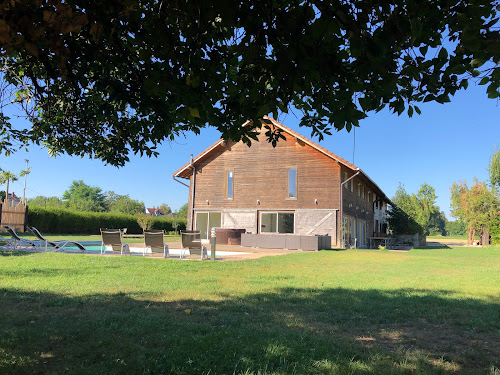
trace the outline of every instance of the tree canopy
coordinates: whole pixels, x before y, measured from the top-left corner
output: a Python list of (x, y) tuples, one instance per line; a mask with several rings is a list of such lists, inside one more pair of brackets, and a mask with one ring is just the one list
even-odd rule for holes
[(117, 194), (112, 191), (106, 192), (106, 204), (108, 208), (109, 212), (118, 212), (126, 214), (130, 214), (134, 215), (140, 213), (145, 213), (145, 206), (143, 202), (140, 202), (129, 197), (129, 195), (121, 195)]
[(490, 179), (490, 183), (500, 189), (500, 150), (494, 152), (491, 157), (489, 162), (489, 166), (488, 170)]
[(462, 181), (453, 183), (451, 189), (451, 201), (452, 215), (466, 223), (469, 231), (469, 245), (474, 240), (477, 233), (482, 233), (489, 230), (498, 230), (498, 227), (495, 228), (493, 224), (498, 225), (498, 218), (500, 215), (500, 196), (495, 188), (490, 189), (485, 182), (482, 182), (475, 179), (473, 184), (469, 187), (466, 181)]
[(392, 200), (394, 206), (389, 213), (389, 224), (393, 230), (398, 233), (411, 234), (422, 232), (422, 234), (444, 234), (445, 230), (446, 218), (444, 213), (440, 211), (439, 207), (435, 205), (436, 198), (435, 189), (430, 185), (423, 183), (416, 194), (409, 194), (400, 183)]
[[(4, 82), (2, 102), (21, 106), (33, 124), (27, 129), (14, 128), (4, 104), (0, 112), (0, 149), (8, 153), (30, 142), (46, 145), (51, 153), (65, 152), (74, 155), (88, 155), (114, 165), (124, 165), (130, 153), (156, 155), (159, 142), (173, 139), (186, 131), (198, 132), (205, 126), (216, 126), (224, 138), (251, 143), (264, 115), (295, 109), (300, 112), (301, 124), (311, 128), (312, 134), (321, 137), (335, 129), (350, 129), (371, 112), (388, 107), (398, 115), (420, 113), (418, 103), (432, 101), (444, 103), (472, 78), (486, 85), (489, 98), (500, 96), (500, 49), (497, 2), (481, 0), (414, 0), (294, 1), (264, 2), (215, 0), (206, 2), (189, 0), (171, 2), (119, 0), (89, 2), (85, 0), (18, 0), (2, 2), (0, 13), (0, 56)], [(264, 123), (266, 135), (274, 144), (280, 137), (279, 131)], [(247, 120), (254, 120), (254, 126), (242, 126)]]
[(102, 189), (98, 187), (93, 187), (86, 184), (81, 180), (79, 181), (73, 181), (68, 190), (64, 191), (62, 199), (64, 201), (67, 208), (79, 211), (106, 212), (106, 198), (102, 191)]

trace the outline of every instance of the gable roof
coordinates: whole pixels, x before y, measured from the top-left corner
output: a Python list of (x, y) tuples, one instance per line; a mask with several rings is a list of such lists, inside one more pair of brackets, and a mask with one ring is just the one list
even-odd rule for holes
[[(371, 183), (377, 188), (382, 195), (381, 198), (391, 204), (392, 202), (385, 195), (375, 182), (358, 167), (335, 154), (309, 139), (287, 127), (269, 116), (264, 116), (264, 118), (270, 120), (273, 125), (297, 139), (303, 142), (319, 152), (329, 157), (335, 161), (356, 172), (358, 171)], [(224, 139), (220, 139), (194, 158), (183, 166), (173, 174), (174, 178), (180, 178), (189, 179), (192, 171), (191, 166), (196, 164), (204, 160), (215, 152), (220, 148), (225, 146), (226, 142)], [(247, 126), (250, 122), (249, 120), (242, 125)]]

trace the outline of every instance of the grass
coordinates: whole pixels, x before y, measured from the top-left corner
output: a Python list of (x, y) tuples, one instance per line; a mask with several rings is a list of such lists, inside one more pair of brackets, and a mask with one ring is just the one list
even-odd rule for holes
[(107, 257), (61, 254), (0, 253), (0, 373), (171, 374), (499, 374), (500, 360), (500, 248), (489, 247), (418, 250), (402, 253), (362, 250), (326, 251), (270, 257), (241, 262), (208, 262), (153, 259), (138, 257)]
[[(468, 235), (467, 234), (465, 235), (452, 235), (448, 236), (436, 235), (430, 235), (425, 237), (429, 240), (430, 239), (447, 240), (447, 241), (456, 239), (461, 240), (466, 240), (468, 239)], [(476, 235), (476, 239), (479, 239), (478, 235), (477, 237)]]

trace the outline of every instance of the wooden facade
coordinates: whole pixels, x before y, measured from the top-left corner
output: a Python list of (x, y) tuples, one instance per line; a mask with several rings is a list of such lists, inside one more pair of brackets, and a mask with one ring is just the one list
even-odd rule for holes
[[(197, 226), (218, 226), (229, 228), (245, 228), (248, 232), (259, 233), (265, 228), (263, 217), (271, 221), (274, 217), (274, 213), (293, 213), (293, 233), (302, 234), (329, 234), (332, 238), (332, 247), (343, 246), (342, 224), (340, 204), (340, 188), (346, 176), (351, 176), (360, 169), (282, 125), (275, 122), (282, 130), (286, 140), (280, 140), (275, 148), (265, 140), (265, 136), (261, 134), (258, 142), (253, 142), (250, 148), (241, 142), (237, 143), (219, 141), (182, 168), (175, 173), (173, 177), (189, 179), (188, 228), (198, 229)], [(354, 180), (355, 190), (343, 188), (343, 207), (344, 217), (350, 217), (360, 222), (364, 221), (366, 235), (371, 235), (374, 222), (374, 204), (366, 199), (368, 192), (381, 198), (385, 195), (361, 172)], [(363, 186), (358, 197), (357, 185)], [(278, 227), (280, 218), (276, 215)]]

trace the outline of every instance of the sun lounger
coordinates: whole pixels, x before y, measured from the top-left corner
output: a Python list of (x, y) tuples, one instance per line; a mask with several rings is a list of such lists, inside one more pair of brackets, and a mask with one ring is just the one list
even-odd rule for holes
[(144, 251), (143, 255), (147, 255), (146, 254), (147, 249), (150, 249), (152, 254), (156, 252), (157, 253), (163, 253), (165, 259), (168, 257), (169, 253), (168, 245), (164, 243), (164, 230), (159, 230), (155, 231), (149, 230), (151, 231), (144, 231)]
[(202, 261), (207, 258), (207, 252), (206, 247), (202, 245), (201, 239), (201, 235), (200, 231), (195, 231), (188, 230), (184, 231), (181, 231), (181, 241), (182, 249), (188, 249), (191, 256), (192, 255), (200, 255)]
[(63, 250), (65, 246), (69, 244), (76, 247), (83, 252), (88, 252), (88, 250), (81, 244), (77, 242), (73, 241), (60, 240), (54, 241), (47, 240), (35, 227), (28, 227), (29, 230), (40, 240), (42, 244), (45, 244), (45, 250), (47, 250), (49, 246), (55, 251)]
[(39, 250), (40, 248), (40, 243), (37, 244), (37, 243), (26, 239), (20, 238), (12, 227), (8, 226), (4, 226), (4, 227), (12, 238), (11, 240), (3, 239), (1, 240), (8, 242), (10, 246), (9, 247), (13, 250)]
[(122, 256), (124, 252), (128, 252), (130, 255), (130, 250), (128, 244), (122, 242), (122, 230), (107, 230), (109, 229), (103, 230), (101, 229), (102, 242), (101, 245), (101, 256), (109, 249), (114, 253), (120, 253)]

